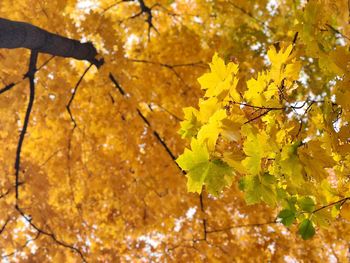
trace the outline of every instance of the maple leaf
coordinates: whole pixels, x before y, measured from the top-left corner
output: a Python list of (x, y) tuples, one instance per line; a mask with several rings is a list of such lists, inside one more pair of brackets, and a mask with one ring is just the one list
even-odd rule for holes
[(236, 75), (238, 71), (238, 65), (230, 61), (226, 66), (224, 61), (219, 57), (216, 52), (213, 57), (212, 62), (208, 65), (210, 65), (211, 72), (205, 74), (198, 79), (198, 81), (203, 89), (206, 90), (205, 96), (208, 97), (219, 96), (223, 91), (227, 91), (230, 89), (232, 80), (232, 75)]
[[(27, 49), (1, 49), (0, 138), (3, 146), (0, 152), (0, 253), (5, 261), (64, 262), (120, 262), (129, 261), (214, 262), (285, 261), (288, 255), (301, 262), (318, 262), (323, 259), (335, 258), (340, 262), (348, 262), (349, 225), (348, 199), (350, 195), (350, 137), (349, 133), (350, 105), (349, 43), (347, 34), (350, 30), (348, 1), (245, 1), (241, 0), (201, 1), (114, 1), (106, 0), (58, 1), (7, 0), (1, 2), (2, 21), (0, 47), (23, 47)], [(186, 142), (197, 141), (198, 146), (184, 150), (188, 158), (181, 163), (191, 167), (185, 179), (174, 161)], [(295, 225), (287, 236), (285, 227), (274, 224), (277, 212), (279, 221), (288, 226)], [(29, 58), (28, 49), (65, 57), (61, 58), (34, 52)], [(11, 31), (4, 21), (8, 18), (25, 23), (12, 23)], [(194, 191), (200, 195), (188, 194), (184, 178)], [(106, 61), (98, 71), (91, 63), (98, 65), (102, 56)], [(261, 240), (274, 244), (263, 250)], [(208, 69), (205, 64), (216, 50)], [(307, 240), (303, 243), (294, 232)]]
[(190, 138), (194, 136), (198, 133), (198, 130), (201, 125), (200, 121), (198, 120), (199, 112), (195, 108), (191, 107), (188, 107), (183, 109), (184, 113), (184, 121), (180, 122), (181, 128), (178, 132), (182, 137), (183, 138)]
[(201, 193), (203, 185), (205, 185), (209, 193), (216, 196), (220, 193), (225, 186), (229, 186), (231, 184), (233, 175), (232, 170), (228, 165), (223, 162), (219, 160), (209, 160), (209, 153), (206, 145), (195, 139), (192, 139), (191, 146), (191, 150), (185, 148), (185, 152), (182, 155), (178, 157), (176, 161), (182, 169), (186, 171), (188, 179), (187, 187), (189, 192), (194, 192)]
[(242, 135), (247, 136), (243, 146), (243, 150), (247, 157), (242, 161), (242, 163), (246, 169), (250, 174), (255, 175), (259, 174), (261, 170), (261, 162), (262, 158), (267, 156), (268, 150), (270, 148), (268, 143), (268, 139), (267, 135), (263, 133), (259, 134), (255, 134), (248, 126), (244, 126), (241, 131)]
[(250, 175), (246, 176), (242, 179), (240, 183), (241, 185), (241, 189), (244, 190), (246, 203), (249, 205), (258, 203), (262, 201), (272, 206), (276, 206), (277, 199), (276, 190), (274, 185), (276, 178), (272, 175), (267, 173), (261, 176), (257, 175)]

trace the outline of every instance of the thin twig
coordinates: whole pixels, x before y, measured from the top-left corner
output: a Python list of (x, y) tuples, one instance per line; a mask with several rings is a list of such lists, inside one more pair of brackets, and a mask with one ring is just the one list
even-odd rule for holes
[[(164, 140), (165, 139), (162, 139), (158, 132), (153, 129), (149, 121), (148, 120), (142, 113), (138, 107), (134, 107), (137, 109), (135, 109), (138, 114), (138, 115), (149, 128), (151, 128), (153, 134), (157, 140), (162, 146), (166, 151), (171, 158), (180, 170), (182, 171), (182, 170), (175, 161), (176, 160), (176, 156), (175, 155), (171, 150)], [(119, 83), (113, 75), (111, 72), (110, 75), (109, 74), (111, 80), (114, 84), (122, 96), (126, 98), (126, 93)]]
[[(11, 89), (15, 86), (22, 82), (23, 81), (29, 76), (25, 75), (23, 79), (17, 82), (13, 82), (5, 86), (4, 88), (0, 89), (0, 95), (5, 92)], [(47, 60), (37, 69), (36, 68), (36, 72), (40, 71), (43, 67), (47, 65), (54, 57), (55, 56), (52, 56)]]
[(0, 229), (0, 236), (2, 234), (10, 220), (10, 217), (8, 218), (7, 219), (3, 225)]
[(121, 94), (123, 96), (127, 95), (126, 94), (126, 93), (119, 83), (114, 77), (111, 72), (109, 75), (110, 80), (114, 83), (115, 86)]
[(253, 118), (248, 120), (245, 122), (243, 123), (246, 124), (247, 124), (256, 120), (264, 116), (270, 112), (272, 110), (267, 110), (257, 116)]
[(201, 211), (203, 214), (202, 222), (203, 228), (203, 240), (207, 240), (207, 232), (208, 234), (207, 227), (207, 221), (205, 217), (206, 217), (206, 213), (203, 199), (203, 191), (202, 191), (199, 196), (200, 206)]
[(66, 104), (66, 108), (69, 114), (70, 118), (74, 125), (74, 126), (73, 130), (77, 125), (77, 124), (73, 116), (70, 108), (72, 103), (74, 99), (80, 84), (82, 81), (84, 77), (89, 70), (92, 66), (93, 64), (91, 63), (85, 70), (76, 84), (73, 90), (72, 95), (67, 105)]
[(272, 224), (276, 224), (277, 223), (276, 218), (275, 220), (262, 223), (257, 223), (245, 224), (235, 225), (219, 229), (208, 230), (207, 232), (208, 234), (220, 232), (227, 231), (229, 231), (233, 229), (242, 228), (256, 227), (268, 225)]
[(229, 1), (229, 5), (230, 4), (235, 8), (239, 10), (243, 13), (248, 16), (252, 19), (256, 21), (257, 23), (262, 25), (266, 27), (268, 29), (273, 33), (275, 33), (275, 29), (269, 26), (266, 22), (259, 19), (254, 16), (249, 12), (243, 8), (239, 6), (232, 1)]
[(137, 59), (129, 58), (131, 59), (126, 59), (128, 60), (135, 63), (141, 63), (157, 65), (161, 67), (164, 67), (173, 72), (174, 74), (180, 81), (184, 85), (188, 88), (190, 87), (184, 80), (179, 73), (175, 68), (180, 67), (189, 67), (194, 66), (192, 67), (208, 68), (202, 63), (204, 62), (195, 62), (176, 64), (170, 64), (159, 62), (152, 61), (141, 59)]
[(319, 211), (335, 205), (339, 204), (343, 205), (346, 201), (350, 200), (350, 197), (346, 197), (344, 198), (339, 200), (326, 205), (314, 210), (314, 211), (311, 212), (314, 213), (315, 213)]
[[(37, 232), (36, 236), (33, 238), (25, 240), (27, 241), (19, 248), (22, 249), (23, 249), (28, 246), (29, 243), (34, 241), (39, 238), (39, 236), (42, 234), (39, 232)], [(18, 249), (18, 247), (16, 250), (8, 254), (4, 255), (2, 255), (2, 258), (5, 259), (15, 255), (17, 253)]]
[(345, 35), (341, 32), (329, 24), (324, 24), (329, 28), (335, 33), (340, 35), (344, 38), (348, 40), (350, 40), (350, 37), (349, 37)]
[(58, 240), (55, 234), (53, 233), (48, 232), (42, 229), (35, 224), (33, 223), (32, 218), (28, 217), (22, 210), (18, 205), (16, 205), (16, 209), (20, 214), (29, 224), (31, 226), (39, 233), (47, 236), (51, 238), (54, 242), (63, 247), (68, 248), (75, 252), (80, 256), (83, 261), (83, 262), (87, 262), (82, 252), (77, 248), (72, 245), (66, 244), (65, 242)]

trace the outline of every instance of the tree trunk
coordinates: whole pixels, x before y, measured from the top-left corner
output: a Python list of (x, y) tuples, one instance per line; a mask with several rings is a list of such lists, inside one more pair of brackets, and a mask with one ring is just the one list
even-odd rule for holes
[(91, 42), (84, 43), (55, 34), (49, 32), (27, 23), (8, 20), (0, 17), (0, 48), (7, 48), (11, 49), (18, 48), (26, 48), (31, 50), (35, 50), (38, 52), (50, 54), (56, 56), (74, 58), (80, 60), (86, 60), (92, 63), (98, 67), (103, 64), (103, 59), (100, 60), (96, 59), (97, 51)]

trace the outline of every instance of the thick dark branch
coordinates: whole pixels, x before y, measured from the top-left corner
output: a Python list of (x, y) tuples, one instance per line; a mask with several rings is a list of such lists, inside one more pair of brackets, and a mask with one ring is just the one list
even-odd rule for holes
[(38, 51), (32, 51), (31, 53), (28, 73), (25, 76), (29, 78), (30, 86), (30, 93), (29, 100), (27, 108), (23, 125), (19, 138), (18, 143), (16, 154), (15, 167), (15, 179), (16, 199), (16, 203), (18, 202), (19, 196), (19, 188), (20, 184), (19, 179), (20, 166), (21, 154), (22, 146), (29, 122), (30, 116), (32, 109), (34, 101), (35, 95), (35, 86), (34, 77), (36, 70), (36, 64), (38, 55)]
[(86, 60), (99, 67), (104, 63), (103, 59), (99, 60), (96, 58), (97, 52), (95, 48), (91, 42), (84, 43), (55, 34), (49, 32), (28, 23), (8, 20), (9, 19), (0, 18), (0, 48), (7, 48), (11, 49), (18, 48), (26, 48), (32, 50), (36, 50), (37, 52), (50, 54), (56, 56), (74, 58), (80, 60)]

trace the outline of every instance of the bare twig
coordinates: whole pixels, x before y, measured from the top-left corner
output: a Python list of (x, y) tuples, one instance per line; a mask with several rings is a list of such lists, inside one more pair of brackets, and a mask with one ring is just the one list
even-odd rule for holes
[(329, 24), (324, 24), (335, 33), (338, 34), (342, 37), (348, 40), (350, 40), (350, 37), (349, 37), (345, 35), (340, 31)]
[(48, 232), (42, 229), (35, 224), (33, 223), (32, 218), (26, 215), (18, 205), (16, 205), (16, 209), (20, 214), (29, 224), (32, 227), (39, 233), (49, 237), (57, 244), (66, 248), (68, 248), (75, 252), (80, 256), (83, 261), (83, 262), (87, 262), (82, 252), (77, 248), (73, 245), (70, 245), (62, 241), (58, 240), (55, 234), (53, 233)]
[[(5, 88), (0, 89), (0, 95), (11, 89), (15, 86), (22, 82), (23, 81), (29, 76), (25, 75), (23, 79), (17, 82), (14, 82), (9, 84), (4, 87)], [(43, 67), (47, 65), (54, 57), (55, 56), (52, 56), (44, 62), (37, 70), (36, 68), (36, 72), (40, 71)]]
[(272, 110), (267, 109), (269, 110), (267, 110), (261, 113), (255, 117), (246, 121), (246, 122), (243, 123), (246, 124), (247, 124), (256, 120), (264, 116), (270, 112)]
[(109, 76), (110, 80), (114, 83), (115, 86), (121, 94), (123, 96), (127, 95), (126, 94), (126, 93), (123, 89), (119, 83), (110, 72)]
[(67, 105), (66, 104), (66, 108), (69, 114), (70, 118), (74, 125), (74, 130), (77, 125), (77, 124), (72, 114), (71, 109), (71, 105), (74, 99), (80, 84), (82, 81), (84, 77), (92, 66), (93, 64), (91, 63), (85, 70), (76, 84), (74, 88), (70, 99)]
[(271, 31), (273, 33), (275, 33), (275, 29), (269, 26), (266, 22), (259, 19), (254, 16), (249, 12), (232, 1), (230, 1), (229, 4), (230, 4), (235, 8), (255, 21), (259, 24), (265, 27)]
[[(149, 121), (148, 120), (142, 113), (138, 107), (135, 107), (135, 109), (139, 116), (148, 127), (151, 128), (153, 134), (157, 140), (162, 146), (166, 151), (173, 161), (177, 160), (175, 155), (171, 150), (164, 140), (161, 137), (158, 132), (153, 129)], [(124, 89), (121, 86), (111, 72), (110, 74), (110, 78), (111, 80), (118, 90), (123, 97), (126, 97), (126, 93)], [(179, 167), (180, 171), (181, 169), (176, 162), (173, 162)]]
[(148, 26), (148, 40), (150, 40), (150, 36), (151, 30), (152, 29), (158, 33), (159, 35), (159, 32), (153, 23), (153, 18), (152, 9), (158, 6), (160, 4), (155, 4), (150, 7), (145, 4), (144, 0), (136, 0), (139, 4), (140, 8), (140, 12), (137, 13), (129, 18), (129, 19), (133, 19), (142, 15), (142, 14), (146, 14), (147, 17), (145, 21), (147, 22)]
[(100, 14), (100, 16), (102, 16), (107, 12), (118, 5), (125, 2), (132, 2), (135, 0), (120, 0), (122, 1), (118, 1), (113, 4), (112, 4), (105, 8), (103, 10)]
[(132, 59), (126, 59), (128, 60), (135, 63), (141, 63), (157, 65), (161, 67), (164, 67), (173, 72), (174, 74), (180, 81), (184, 85), (188, 88), (189, 88), (189, 86), (184, 80), (176, 69), (176, 68), (181, 67), (189, 67), (193, 66), (194, 67), (207, 68), (203, 62), (195, 62), (176, 64), (170, 64), (159, 62), (152, 61), (141, 59), (134, 59), (130, 58)]
[(243, 224), (235, 225), (223, 228), (217, 229), (208, 230), (207, 232), (208, 234), (233, 230), (231, 229), (243, 228), (258, 227), (268, 225), (275, 224), (277, 223), (276, 218), (275, 220), (262, 223), (257, 223)]
[(2, 234), (5, 229), (7, 225), (10, 221), (10, 217), (8, 218), (7, 219), (0, 229), (0, 236)]
[(207, 232), (208, 234), (207, 225), (206, 214), (203, 198), (203, 190), (199, 196), (200, 206), (201, 211), (203, 214), (202, 222), (203, 228), (203, 240), (207, 241)]
[[(28, 244), (38, 239), (41, 234), (40, 232), (37, 232), (36, 236), (33, 238), (26, 240), (26, 241), (21, 247), (20, 245), (20, 249), (23, 249), (28, 246)], [(5, 259), (15, 255), (17, 253), (18, 249), (16, 249), (16, 250), (8, 254), (2, 256), (3, 259)]]
[(7, 85), (3, 88), (1, 89), (0, 90), (0, 94), (1, 94), (9, 90), (17, 84), (15, 83), (11, 83)]
[(350, 197), (346, 197), (344, 198), (339, 200), (328, 204), (318, 208), (311, 212), (314, 213), (315, 213), (319, 211), (330, 207), (335, 205), (340, 204), (341, 207), (346, 201), (350, 200)]

